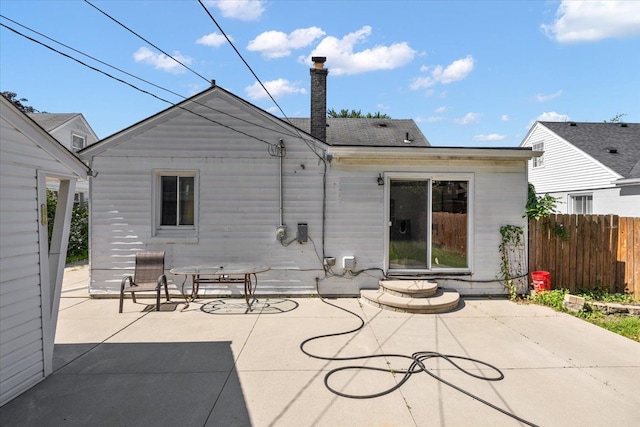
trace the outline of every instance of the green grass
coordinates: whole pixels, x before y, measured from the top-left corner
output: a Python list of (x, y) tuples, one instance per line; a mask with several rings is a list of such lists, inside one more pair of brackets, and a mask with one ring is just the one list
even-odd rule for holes
[(608, 315), (598, 312), (590, 312), (585, 319), (590, 322), (603, 328), (636, 341), (640, 343), (640, 318), (628, 316)]
[[(569, 291), (565, 289), (555, 289), (555, 290), (540, 292), (528, 298), (530, 302), (537, 304), (548, 306), (557, 311), (566, 312), (610, 331), (626, 337), (635, 341), (640, 342), (640, 318), (631, 316), (619, 315), (608, 315), (598, 311), (591, 311), (585, 310), (575, 313), (565, 310), (562, 304), (564, 297)], [(574, 293), (575, 295), (583, 297), (588, 301), (614, 302), (623, 303), (630, 303), (634, 302), (633, 298), (629, 295), (619, 294), (610, 294), (606, 291), (596, 289), (592, 290)]]
[[(426, 246), (425, 242), (402, 241), (395, 241), (391, 243), (390, 260), (390, 264), (402, 264), (408, 267), (424, 267), (426, 263)], [(432, 252), (432, 268), (463, 268), (467, 267), (467, 261), (465, 256), (455, 252), (434, 246)]]

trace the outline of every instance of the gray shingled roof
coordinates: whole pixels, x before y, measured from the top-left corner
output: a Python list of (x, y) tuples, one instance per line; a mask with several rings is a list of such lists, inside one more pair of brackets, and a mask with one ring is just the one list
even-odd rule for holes
[(70, 120), (81, 113), (28, 113), (27, 115), (32, 119), (40, 126), (48, 132), (56, 128)]
[[(355, 118), (327, 118), (327, 144), (335, 146), (372, 146), (381, 147), (420, 146), (425, 147), (430, 145), (426, 138), (412, 119), (377, 119)], [(310, 118), (293, 118), (289, 120), (293, 125), (306, 132), (310, 133)], [(405, 143), (407, 133), (411, 142)]]
[(640, 123), (630, 123), (626, 124), (616, 123), (555, 122), (539, 122), (559, 136), (627, 179), (632, 178), (640, 178)]

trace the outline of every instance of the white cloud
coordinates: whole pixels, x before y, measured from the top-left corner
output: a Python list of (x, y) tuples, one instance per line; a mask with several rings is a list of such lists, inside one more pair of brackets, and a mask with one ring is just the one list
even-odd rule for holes
[(434, 110), (435, 113), (440, 114), (445, 112), (449, 109), (448, 108), (447, 106), (440, 106)]
[(389, 110), (391, 107), (387, 105), (383, 104), (377, 104), (377, 108), (381, 110)]
[(464, 117), (456, 119), (455, 120), (456, 123), (462, 125), (466, 125), (475, 124), (479, 123), (481, 117), (481, 113), (477, 113), (469, 112), (471, 113), (467, 113)]
[(469, 54), (467, 57), (453, 61), (452, 63), (445, 68), (440, 65), (433, 67), (421, 67), (421, 72), (430, 72), (430, 75), (415, 78), (411, 84), (410, 87), (415, 90), (432, 86), (438, 83), (443, 84), (447, 84), (461, 80), (467, 77), (474, 67), (474, 58)]
[[(152, 65), (154, 68), (178, 74), (184, 72), (185, 68), (173, 59), (165, 54), (157, 54), (145, 47), (141, 47), (133, 55), (135, 61), (141, 63)], [(176, 51), (171, 56), (185, 65), (189, 65), (192, 63), (192, 59), (182, 55)]]
[(321, 28), (315, 27), (297, 29), (288, 34), (278, 31), (273, 30), (264, 32), (260, 34), (254, 39), (249, 42), (247, 49), (251, 51), (257, 51), (261, 52), (263, 56), (270, 59), (288, 56), (291, 54), (291, 50), (301, 48), (307, 46), (317, 39), (325, 35), (325, 33)]
[(560, 114), (555, 112), (545, 112), (540, 115), (537, 118), (538, 121), (545, 121), (560, 122), (569, 121), (569, 116), (564, 114)]
[(506, 135), (497, 134), (495, 133), (491, 133), (493, 134), (483, 135), (475, 135), (473, 138), (474, 141), (500, 141), (505, 139)]
[(508, 115), (504, 114), (501, 117), (501, 121), (506, 122), (508, 122), (510, 119)]
[(265, 10), (264, 5), (266, 1), (260, 0), (236, 0), (232, 1), (224, 0), (213, 0), (209, 1), (205, 1), (206, 7), (215, 7), (220, 11), (223, 17), (237, 19), (245, 21), (251, 21), (258, 20), (262, 15)]
[[(213, 32), (213, 33), (203, 36), (195, 41), (199, 44), (212, 47), (219, 47), (224, 44), (227, 40), (223, 35)], [(229, 36), (229, 40), (233, 41), (233, 38)]]
[(302, 63), (309, 63), (312, 56), (326, 56), (332, 75), (342, 75), (357, 74), (379, 70), (391, 70), (405, 65), (413, 59), (416, 53), (407, 42), (394, 43), (388, 46), (379, 45), (359, 51), (354, 51), (356, 44), (364, 41), (372, 34), (371, 26), (365, 26), (360, 29), (346, 35), (341, 39), (332, 36), (328, 36), (321, 40), (309, 56), (299, 58)]
[[(275, 99), (286, 95), (295, 94), (304, 94), (307, 92), (305, 88), (301, 88), (298, 83), (292, 83), (285, 79), (278, 79), (276, 80), (264, 82), (264, 85), (269, 92)], [(253, 100), (268, 99), (268, 95), (264, 90), (260, 84), (257, 82), (252, 85), (245, 88), (245, 93)]]
[(531, 120), (527, 125), (526, 129), (530, 129), (536, 121), (560, 122), (566, 122), (570, 120), (570, 117), (567, 115), (557, 113), (553, 111), (551, 112), (545, 112), (538, 116), (535, 120)]
[(561, 43), (584, 42), (591, 42), (613, 37), (628, 37), (640, 35), (640, 1), (616, 1), (612, 0), (600, 1), (570, 1), (564, 0), (557, 9), (555, 21), (550, 24), (542, 24), (541, 29), (548, 37)]
[(539, 102), (546, 102), (550, 100), (554, 99), (562, 95), (562, 90), (557, 91), (557, 92), (550, 94), (547, 95), (539, 94), (536, 95), (536, 100)]
[(425, 117), (419, 116), (414, 119), (417, 123), (434, 123), (439, 122), (444, 120), (444, 117), (440, 116), (435, 116)]

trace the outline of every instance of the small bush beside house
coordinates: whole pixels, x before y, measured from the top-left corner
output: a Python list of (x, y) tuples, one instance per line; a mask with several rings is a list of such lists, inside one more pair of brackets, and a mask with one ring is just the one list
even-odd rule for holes
[[(72, 213), (67, 254), (65, 263), (69, 263), (86, 260), (88, 259), (88, 235), (89, 231), (88, 222), (88, 215), (89, 211), (88, 204), (79, 203), (74, 205)], [(47, 190), (47, 196), (48, 238), (50, 244), (52, 235), (57, 201), (57, 196), (55, 192), (51, 190)]]

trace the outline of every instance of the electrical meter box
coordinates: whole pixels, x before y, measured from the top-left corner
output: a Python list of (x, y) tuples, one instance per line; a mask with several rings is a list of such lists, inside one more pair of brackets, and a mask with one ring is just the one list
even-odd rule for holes
[(298, 243), (306, 243), (308, 239), (308, 224), (306, 223), (298, 223), (297, 239)]
[(356, 261), (354, 256), (344, 256), (343, 259), (343, 268), (344, 270), (348, 270), (350, 271), (355, 269), (355, 265)]

